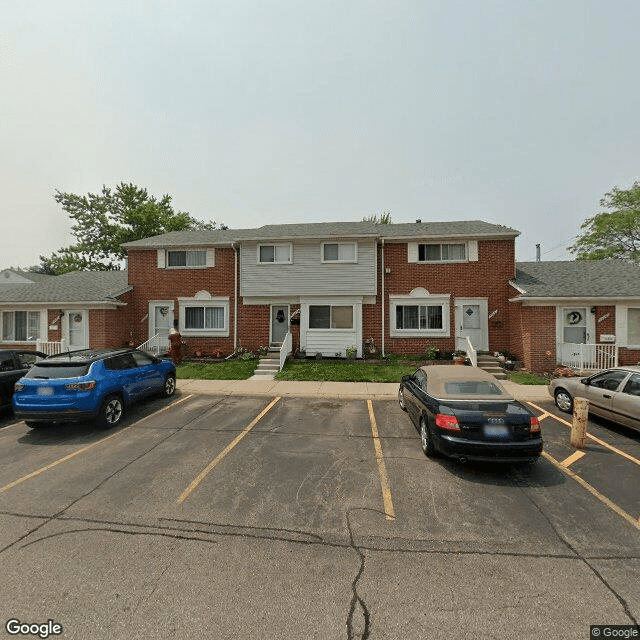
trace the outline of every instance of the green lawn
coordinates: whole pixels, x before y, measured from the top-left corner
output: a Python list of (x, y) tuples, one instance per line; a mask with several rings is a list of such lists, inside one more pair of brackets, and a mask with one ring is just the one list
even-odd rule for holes
[(252, 376), (258, 363), (258, 359), (246, 360), (237, 359), (218, 363), (183, 363), (177, 366), (177, 379), (226, 380), (242, 380), (247, 379)]
[(514, 372), (508, 374), (508, 379), (513, 382), (523, 385), (547, 385), (549, 381), (544, 378), (531, 373), (523, 372)]
[(381, 382), (399, 382), (402, 376), (413, 372), (417, 367), (413, 365), (387, 364), (371, 364), (351, 362), (320, 360), (307, 360), (305, 361), (293, 361), (287, 362), (282, 370), (274, 377), (278, 380), (317, 381)]

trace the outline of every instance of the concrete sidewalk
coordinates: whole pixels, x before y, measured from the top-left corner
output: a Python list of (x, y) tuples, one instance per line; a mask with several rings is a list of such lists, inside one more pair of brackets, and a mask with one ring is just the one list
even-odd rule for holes
[[(185, 393), (193, 393), (214, 395), (271, 396), (355, 399), (369, 399), (384, 400), (397, 399), (399, 383), (337, 382), (261, 380), (188, 380), (180, 379), (177, 383), (178, 389)], [(551, 399), (546, 385), (521, 385), (508, 381), (500, 381), (506, 389), (516, 400), (538, 402)]]

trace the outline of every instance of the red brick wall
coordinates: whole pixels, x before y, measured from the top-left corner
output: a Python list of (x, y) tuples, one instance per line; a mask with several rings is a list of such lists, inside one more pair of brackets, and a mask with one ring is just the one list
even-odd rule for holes
[(539, 373), (546, 372), (552, 372), (556, 366), (556, 308), (551, 306), (545, 307), (526, 307), (519, 303), (511, 303), (511, 334), (510, 349), (520, 360), (525, 370)]
[(235, 251), (231, 248), (215, 248), (215, 267), (192, 269), (162, 269), (157, 267), (157, 250), (130, 250), (128, 259), (129, 283), (133, 285), (132, 324), (131, 330), (135, 345), (140, 344), (148, 339), (148, 319), (142, 320), (148, 313), (148, 304), (150, 300), (174, 300), (175, 319), (178, 319), (178, 297), (192, 297), (201, 290), (206, 290), (213, 296), (229, 297), (229, 337), (182, 337), (192, 352), (199, 351), (204, 355), (228, 355), (233, 351), (234, 309), (234, 285)]
[[(478, 262), (426, 264), (408, 263), (407, 243), (385, 244), (385, 268), (391, 268), (391, 274), (385, 274), (385, 349), (386, 353), (414, 354), (423, 353), (428, 346), (434, 345), (441, 349), (455, 349), (455, 297), (488, 297), (488, 312), (498, 311), (489, 322), (489, 350), (507, 349), (510, 343), (509, 320), (510, 309), (509, 296), (513, 295), (508, 283), (515, 275), (515, 240), (490, 240), (478, 242), (479, 258)], [(389, 323), (389, 295), (408, 295), (415, 287), (423, 287), (432, 294), (450, 294), (450, 338), (391, 338)], [(376, 305), (363, 305), (363, 340), (373, 337), (377, 347), (381, 349), (381, 246), (378, 250), (378, 293)]]
[(137, 346), (144, 341), (137, 342), (134, 330), (135, 323), (134, 312), (134, 301), (133, 292), (127, 292), (119, 298), (120, 302), (125, 302), (127, 306), (111, 309), (89, 309), (89, 339), (91, 348), (103, 348), (129, 346)]

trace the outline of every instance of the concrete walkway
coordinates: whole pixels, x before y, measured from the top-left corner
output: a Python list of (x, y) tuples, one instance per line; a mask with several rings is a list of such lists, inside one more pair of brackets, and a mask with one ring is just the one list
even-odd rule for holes
[[(178, 380), (178, 389), (185, 393), (193, 393), (213, 395), (276, 396), (324, 398), (361, 399), (375, 399), (380, 400), (397, 398), (399, 384), (395, 383), (290, 381), (268, 380), (250, 380)], [(508, 381), (500, 381), (508, 392), (517, 400), (537, 402), (551, 399), (546, 385), (521, 385)]]

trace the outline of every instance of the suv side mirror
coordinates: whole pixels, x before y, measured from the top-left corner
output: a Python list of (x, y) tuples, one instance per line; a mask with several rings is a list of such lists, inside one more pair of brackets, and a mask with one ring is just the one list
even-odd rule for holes
[(590, 384), (590, 379), (588, 378), (583, 378), (582, 380), (581, 378), (581, 383), (587, 386), (591, 385)]

